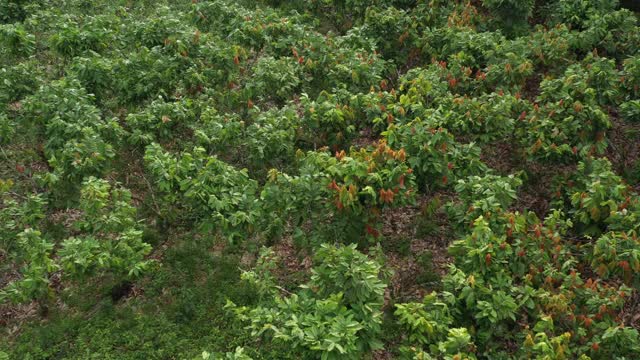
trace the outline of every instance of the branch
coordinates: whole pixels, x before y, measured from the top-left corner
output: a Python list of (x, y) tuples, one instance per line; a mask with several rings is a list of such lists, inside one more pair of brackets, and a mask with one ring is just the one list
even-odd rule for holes
[(149, 189), (149, 193), (150, 193), (153, 204), (152, 209), (156, 214), (158, 217), (162, 218), (162, 216), (157, 202), (154, 193), (153, 189), (150, 183), (146, 177), (147, 176), (142, 175), (142, 177), (147, 185)]

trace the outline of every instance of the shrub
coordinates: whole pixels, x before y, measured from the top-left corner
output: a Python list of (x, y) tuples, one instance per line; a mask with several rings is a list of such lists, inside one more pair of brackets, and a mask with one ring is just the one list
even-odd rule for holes
[(298, 63), (289, 58), (284, 58), (276, 59), (272, 57), (262, 57), (255, 63), (251, 80), (246, 85), (249, 89), (250, 97), (262, 98), (266, 100), (271, 99), (279, 101), (284, 101), (290, 98), (301, 83), (301, 69)]
[[(470, 337), (461, 336), (457, 350), (468, 357), (494, 355), (524, 357), (540, 354), (551, 356), (578, 354), (595, 354), (604, 346), (620, 345), (615, 353), (632, 353), (639, 345), (637, 332), (618, 324), (615, 314), (623, 305), (630, 288), (624, 285), (612, 286), (590, 279), (586, 279), (575, 269), (580, 259), (574, 256), (577, 247), (563, 239), (572, 224), (558, 211), (553, 211), (542, 224), (534, 214), (503, 213), (491, 224), (481, 217), (476, 220), (470, 234), (452, 244), (450, 252), (455, 258), (455, 263), (443, 280), (444, 291), (426, 296), (424, 304), (401, 305), (398, 314), (409, 335), (409, 345), (417, 346), (417, 350), (432, 353), (442, 350), (441, 342), (448, 330), (466, 328)], [(497, 337), (515, 340), (523, 344), (516, 354), (504, 348), (504, 341), (497, 341)], [(523, 326), (514, 326), (516, 320), (528, 324)], [(590, 334), (588, 338), (581, 334)]]
[[(336, 152), (335, 157), (326, 152), (309, 152), (305, 155), (300, 152), (300, 175), (292, 176), (274, 171), (269, 172), (269, 180), (262, 192), (263, 203), (266, 209), (265, 213), (275, 216), (269, 223), (283, 224), (290, 218), (297, 227), (309, 221), (314, 230), (312, 236), (304, 236), (315, 243), (326, 241), (330, 238), (344, 242), (354, 242), (364, 239), (377, 241), (380, 237), (380, 216), (383, 209), (411, 204), (415, 194), (413, 174), (406, 164), (406, 154), (403, 149), (393, 150), (382, 140), (374, 150), (352, 149), (348, 154), (344, 151)], [(301, 237), (306, 234), (298, 233)]]
[(507, 177), (489, 174), (484, 176), (470, 176), (465, 179), (460, 179), (456, 185), (455, 189), (459, 197), (459, 202), (450, 203), (446, 206), (450, 216), (457, 226), (464, 228), (473, 224), (477, 218), (482, 216), (485, 220), (492, 224), (499, 217), (501, 212), (506, 211), (513, 202), (517, 198), (516, 194), (518, 187), (522, 185), (522, 180), (515, 176), (511, 175)]
[[(248, 327), (252, 332), (252, 336), (272, 336), (275, 341), (287, 343), (295, 350), (312, 357), (319, 357), (327, 359), (359, 358), (364, 352), (381, 348), (380, 336), (382, 320), (381, 308), (383, 303), (385, 284), (380, 278), (382, 270), (381, 264), (368, 258), (356, 250), (356, 246), (342, 246), (322, 245), (317, 252), (311, 278), (297, 293), (292, 293), (275, 284), (269, 272), (243, 272), (243, 279), (250, 281), (269, 293), (271, 298), (265, 300), (255, 307), (239, 307), (229, 300), (226, 306), (241, 320), (249, 323)], [(261, 255), (274, 261), (272, 252), (265, 250)]]
[(136, 222), (136, 208), (132, 205), (131, 193), (125, 189), (111, 186), (106, 180), (89, 177), (83, 182), (78, 210), (82, 211), (83, 218), (77, 221), (74, 226), (80, 231), (82, 235), (64, 240), (58, 253), (61, 265), (67, 275), (76, 278), (81, 278), (103, 272), (113, 273), (117, 278), (135, 278), (147, 270), (151, 262), (144, 257), (151, 251), (151, 246), (143, 242), (142, 233)]
[(202, 231), (210, 233), (218, 233), (232, 240), (245, 237), (249, 234), (259, 215), (259, 209), (256, 204), (257, 183), (248, 177), (246, 170), (238, 170), (213, 156), (209, 156), (203, 147), (195, 147), (192, 153), (186, 152), (177, 157), (167, 152), (157, 142), (147, 146), (144, 158), (146, 165), (156, 182), (157, 189), (162, 196), (165, 212), (164, 216), (171, 218), (174, 205), (183, 208), (186, 219), (193, 221), (198, 224)]
[(590, 261), (590, 265), (597, 271), (598, 275), (604, 279), (615, 277), (624, 280), (627, 285), (637, 287), (640, 280), (638, 273), (640, 270), (640, 241), (635, 231), (627, 232), (611, 232), (601, 235), (593, 244), (593, 251), (586, 251), (586, 258)]
[(577, 29), (584, 29), (589, 18), (603, 15), (613, 11), (618, 7), (618, 0), (559, 0), (556, 5), (555, 15), (563, 22), (572, 26)]
[(4, 52), (14, 55), (27, 55), (32, 53), (35, 48), (35, 36), (27, 32), (22, 24), (0, 24), (0, 44), (3, 44)]
[(331, 94), (323, 91), (316, 100), (312, 100), (304, 93), (300, 99), (301, 105), (303, 107), (302, 126), (304, 130), (302, 140), (306, 143), (308, 147), (316, 148), (324, 146), (330, 146), (335, 150), (348, 144), (356, 135), (356, 127), (354, 110), (348, 104), (341, 104), (337, 96)]
[(0, 184), (4, 188), (0, 188), (0, 221), (2, 224), (0, 228), (2, 231), (0, 234), (0, 248), (3, 252), (12, 253), (15, 249), (16, 244), (15, 240), (22, 231), (27, 228), (39, 228), (41, 221), (45, 218), (46, 200), (42, 195), (31, 195), (22, 201), (19, 201), (15, 196), (11, 196), (8, 191), (13, 186), (12, 181), (4, 182), (3, 180)]
[(620, 60), (636, 53), (636, 50), (640, 44), (640, 35), (637, 30), (637, 20), (634, 14), (624, 8), (623, 10), (613, 11), (595, 15), (587, 19), (587, 29), (577, 34), (573, 47), (577, 50), (583, 52), (588, 52), (595, 48), (602, 54), (620, 59)]
[(61, 18), (56, 25), (58, 27), (48, 40), (50, 48), (61, 55), (68, 58), (88, 53), (89, 51), (100, 52), (106, 49), (112, 40), (112, 33), (109, 22), (112, 20), (104, 17), (89, 17), (84, 18), (85, 22), (81, 24), (70, 18)]
[(623, 69), (620, 80), (623, 91), (624, 96), (624, 100), (630, 101), (637, 100), (640, 95), (640, 56), (634, 56), (626, 59), (623, 63)]
[(408, 156), (408, 164), (415, 173), (420, 187), (426, 187), (432, 189), (447, 187), (459, 179), (469, 176), (482, 173), (487, 171), (487, 167), (480, 159), (480, 149), (473, 143), (463, 145), (456, 142), (453, 136), (445, 129), (418, 118), (406, 124), (397, 126), (392, 125), (384, 134), (391, 146), (403, 148)]
[(9, 232), (2, 235), (2, 242), (16, 243), (16, 247), (9, 246), (10, 255), (16, 266), (21, 266), (20, 278), (11, 282), (0, 290), (0, 300), (10, 300), (16, 302), (28, 302), (35, 299), (41, 304), (41, 310), (45, 310), (50, 300), (54, 298), (55, 291), (51, 283), (51, 277), (57, 270), (63, 270), (64, 278), (85, 279), (90, 276), (110, 274), (117, 279), (129, 279), (137, 277), (149, 268), (151, 261), (144, 258), (152, 248), (142, 240), (142, 233), (135, 222), (136, 210), (131, 204), (131, 195), (129, 191), (121, 188), (114, 188), (105, 180), (90, 177), (83, 182), (78, 210), (82, 213), (83, 217), (73, 223), (77, 233), (57, 244), (52, 237), (38, 230), (40, 220), (44, 217), (43, 210), (44, 202), (39, 196), (30, 197), (26, 203), (20, 205), (9, 200), (8, 207), (0, 213), (0, 217), (8, 221), (4, 227)]
[(577, 225), (579, 231), (592, 235), (598, 235), (610, 227), (619, 230), (628, 230), (635, 219), (635, 210), (638, 204), (630, 188), (623, 182), (622, 178), (614, 173), (608, 160), (604, 159), (590, 159), (578, 164), (577, 172), (569, 181), (564, 191), (565, 195), (565, 203), (570, 204), (568, 211)]
[(23, 0), (0, 0), (0, 24), (7, 23), (12, 23), (18, 21), (22, 21), (26, 18), (27, 14), (24, 7), (27, 1)]
[(122, 134), (122, 129), (115, 119), (104, 120), (99, 109), (93, 105), (93, 96), (87, 93), (76, 79), (62, 79), (42, 87), (34, 94), (25, 100), (23, 116), (43, 130), (45, 137), (44, 152), (53, 170), (45, 179), (51, 184), (62, 184), (64, 189), (72, 188), (81, 182), (84, 177), (104, 175), (110, 164), (110, 160), (115, 156), (114, 144)]
[(640, 122), (640, 100), (634, 100), (623, 103), (620, 108), (623, 118), (628, 121)]
[(500, 20), (507, 31), (511, 32), (527, 24), (527, 20), (532, 14), (534, 4), (534, 0), (483, 0), (482, 3), (492, 14), (494, 16)]
[[(148, 106), (138, 113), (132, 113), (126, 116), (125, 121), (130, 130), (129, 141), (135, 144), (147, 145), (153, 142), (162, 141), (166, 141), (183, 134), (187, 128), (191, 126), (195, 119), (195, 114), (193, 102), (188, 100), (173, 102), (168, 102), (161, 98), (151, 102)], [(186, 136), (179, 136), (182, 138)]]
[(202, 146), (232, 162), (249, 168), (252, 174), (257, 173), (263, 176), (268, 169), (288, 167), (294, 162), (296, 142), (301, 134), (299, 128), (301, 120), (292, 107), (286, 106), (280, 109), (274, 108), (264, 111), (257, 109), (251, 110), (248, 118), (241, 118), (235, 114), (221, 114), (211, 108), (204, 110), (198, 122), (191, 126), (198, 141)]
[[(526, 125), (520, 130), (524, 132), (521, 136), (527, 154), (533, 158), (568, 162), (573, 159), (602, 153), (608, 145), (605, 132), (611, 125), (609, 118), (598, 104), (608, 102), (607, 98), (614, 98), (614, 93), (606, 92), (599, 93), (596, 88), (602, 81), (597, 76), (593, 77), (588, 68), (577, 64), (569, 67), (563, 76), (557, 79), (546, 79), (541, 84), (541, 93), (536, 100), (541, 104), (534, 107), (532, 114), (526, 118)], [(607, 62), (606, 66), (610, 69), (611, 63)], [(607, 77), (607, 82), (612, 80)]]
[(14, 103), (35, 92), (42, 81), (42, 70), (35, 62), (25, 61), (13, 66), (0, 68), (0, 73), (4, 80), (0, 84), (0, 109), (4, 109), (10, 104)]

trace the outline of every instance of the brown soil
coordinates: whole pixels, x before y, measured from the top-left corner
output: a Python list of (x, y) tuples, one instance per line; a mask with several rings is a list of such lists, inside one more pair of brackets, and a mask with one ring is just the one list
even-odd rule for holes
[(525, 210), (534, 211), (539, 218), (544, 218), (550, 209), (550, 204), (554, 195), (555, 189), (553, 185), (554, 176), (567, 176), (575, 171), (575, 165), (565, 165), (555, 164), (551, 166), (544, 164), (529, 162), (524, 166), (529, 170), (529, 180), (519, 189), (518, 198), (512, 208), (521, 212)]
[[(633, 169), (640, 162), (640, 123), (633, 123), (624, 121), (620, 119), (615, 111), (610, 111), (610, 116), (612, 124), (612, 128), (608, 131), (607, 136), (609, 143), (605, 155), (613, 165), (615, 172), (621, 175), (630, 169)], [(640, 184), (636, 184), (636, 190), (640, 190)]]
[(620, 313), (620, 317), (622, 318), (625, 325), (635, 328), (636, 330), (640, 330), (640, 292), (634, 291), (629, 299), (625, 303), (624, 307)]
[(409, 241), (408, 255), (392, 251), (385, 252), (387, 259), (387, 264), (393, 271), (393, 276), (389, 285), (390, 296), (395, 299), (421, 299), (430, 289), (416, 282), (416, 278), (424, 273), (425, 269), (417, 262), (419, 256), (427, 251), (431, 253), (433, 270), (441, 278), (447, 271), (447, 266), (451, 263), (451, 259), (448, 255), (447, 250), (451, 240), (449, 234), (446, 215), (438, 211), (432, 216), (426, 215), (428, 221), (433, 221), (434, 230), (427, 235), (420, 235), (416, 232), (418, 219), (423, 217), (423, 208), (436, 196), (442, 196), (447, 194), (441, 193), (440, 194), (426, 195), (418, 198), (415, 205), (392, 209), (388, 209), (383, 212), (383, 234), (385, 241)]
[(491, 168), (503, 175), (507, 175), (512, 174), (517, 171), (522, 162), (517, 159), (518, 148), (516, 143), (513, 141), (503, 140), (487, 144), (482, 147), (481, 160)]
[(528, 100), (533, 103), (535, 103), (537, 97), (540, 93), (540, 85), (545, 75), (541, 72), (539, 72), (527, 78), (524, 85), (522, 90), (522, 94), (523, 98)]
[(290, 279), (291, 274), (300, 273), (307, 273), (310, 269), (312, 265), (312, 258), (308, 255), (302, 255), (296, 248), (291, 239), (284, 239), (272, 247), (279, 260), (279, 266), (274, 275), (279, 279), (278, 283), (285, 283), (287, 279)]
[(358, 137), (352, 141), (352, 146), (353, 146), (359, 149), (362, 148), (367, 148), (371, 146), (375, 146), (378, 144), (379, 138), (371, 128), (365, 128), (360, 131)]

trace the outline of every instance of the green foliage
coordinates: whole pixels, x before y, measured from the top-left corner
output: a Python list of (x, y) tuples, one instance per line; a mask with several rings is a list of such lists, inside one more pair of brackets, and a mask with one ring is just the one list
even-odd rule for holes
[(400, 113), (411, 114), (422, 117), (429, 108), (435, 107), (435, 101), (440, 98), (446, 96), (448, 92), (447, 84), (442, 81), (439, 71), (435, 66), (442, 68), (443, 64), (439, 64), (427, 69), (413, 69), (401, 78), (400, 90), (404, 93), (399, 98), (399, 102), (400, 108), (398, 109)]
[(408, 163), (416, 175), (420, 187), (426, 186), (430, 188), (447, 187), (458, 179), (484, 172), (488, 169), (480, 160), (480, 149), (473, 143), (463, 145), (456, 142), (453, 136), (445, 129), (418, 118), (413, 121), (396, 127), (392, 125), (384, 134), (388, 140), (391, 146), (400, 147), (405, 150), (408, 156)]
[(14, 245), (13, 240), (26, 228), (38, 228), (40, 224), (41, 220), (45, 218), (46, 199), (41, 195), (30, 195), (25, 200), (20, 201), (8, 191), (12, 184), (11, 180), (8, 184), (4, 182), (0, 183), (7, 186), (7, 189), (0, 189), (1, 193), (0, 221), (2, 224), (2, 232), (0, 235), (0, 247), (3, 251), (12, 252)]
[(289, 165), (295, 157), (295, 143), (299, 134), (297, 127), (300, 121), (292, 107), (285, 107), (280, 109), (273, 108), (266, 111), (255, 109), (250, 112), (249, 117), (243, 120), (235, 114), (221, 114), (211, 108), (204, 110), (197, 124), (193, 125), (193, 130), (197, 139), (202, 146), (234, 162), (245, 166), (261, 175), (270, 168), (282, 168)]
[[(423, 359), (566, 359), (635, 358), (640, 351), (639, 333), (630, 326), (640, 271), (640, 203), (637, 192), (635, 131), (638, 114), (640, 33), (636, 15), (611, 0), (485, 1), (405, 0), (232, 1), (222, 0), (185, 2), (73, 0), (47, 2), (0, 0), (0, 237), (0, 295), (2, 307), (0, 358), (89, 358), (156, 359), (181, 358), (273, 359), (378, 357), (380, 348), (391, 357)], [(273, 246), (256, 260), (254, 250), (263, 245)], [(366, 256), (354, 249), (380, 244)], [(39, 306), (41, 319), (31, 314), (29, 301)], [(387, 291), (385, 284), (391, 269), (398, 271)], [(385, 266), (372, 256), (383, 257), (382, 248), (390, 260)]]
[(408, 12), (392, 6), (385, 8), (371, 7), (366, 13), (361, 31), (365, 37), (376, 41), (377, 48), (381, 51), (383, 56), (388, 59), (396, 59), (401, 61), (406, 57), (410, 55), (410, 49), (416, 40), (417, 35), (415, 29), (418, 25), (410, 16)]
[(626, 9), (606, 12), (592, 15), (588, 17), (586, 24), (587, 28), (576, 36), (576, 40), (573, 47), (584, 52), (590, 51), (594, 48), (601, 52), (617, 58), (622, 59), (635, 54), (640, 40), (637, 30), (637, 19), (635, 15)]
[[(525, 102), (513, 96), (493, 93), (479, 98), (472, 98), (458, 97), (441, 99), (441, 106), (442, 120), (438, 121), (439, 125), (453, 132), (457, 135), (470, 136), (482, 143), (508, 138), (514, 133), (516, 123), (522, 114), (527, 112), (529, 108)], [(505, 81), (498, 81), (498, 83), (505, 83)]]
[(165, 5), (159, 5), (154, 17), (137, 20), (132, 21), (132, 30), (127, 33), (128, 40), (137, 45), (141, 45), (145, 47), (152, 48), (156, 46), (172, 46), (184, 49), (185, 44), (182, 40), (183, 33), (188, 31), (186, 26), (182, 23), (180, 18), (173, 13), (170, 8)]
[(105, 101), (101, 97), (108, 95), (108, 88), (112, 85), (111, 78), (112, 65), (110, 61), (102, 57), (96, 53), (91, 53), (86, 57), (78, 56), (74, 57), (67, 71), (80, 81), (87, 91), (96, 95), (96, 102)]
[(85, 20), (86, 22), (82, 25), (71, 19), (60, 23), (59, 27), (49, 40), (49, 44), (54, 51), (66, 57), (72, 57), (87, 53), (89, 51), (94, 51), (99, 52), (108, 47), (109, 36), (110, 32), (100, 18), (90, 18)]
[(526, 25), (527, 20), (532, 14), (534, 4), (534, 0), (483, 0), (481, 4), (490, 11), (492, 15), (499, 19), (503, 24), (507, 31), (511, 31), (520, 26)]
[(616, 95), (615, 91), (597, 91), (603, 84), (612, 84), (612, 63), (605, 61), (604, 65), (609, 72), (597, 71), (591, 74), (592, 66), (571, 65), (561, 78), (544, 80), (541, 84), (541, 94), (537, 97), (540, 105), (535, 107), (533, 112), (526, 120), (528, 124), (524, 129), (523, 139), (527, 154), (532, 158), (560, 161), (569, 161), (577, 156), (584, 156), (600, 154), (605, 150), (608, 144), (604, 132), (611, 127), (611, 123), (607, 115), (599, 105), (607, 102)]
[(40, 88), (36, 93), (25, 100), (23, 117), (27, 120), (34, 122), (43, 131), (46, 141), (44, 145), (44, 152), (50, 165), (53, 169), (46, 179), (52, 186), (56, 184), (73, 184), (78, 182), (86, 176), (99, 176), (105, 173), (108, 168), (110, 160), (115, 156), (113, 142), (117, 142), (122, 133), (122, 129), (115, 119), (107, 120), (103, 118), (98, 108), (93, 105), (91, 95), (87, 93), (77, 80), (71, 79), (62, 79)]
[[(438, 295), (432, 294), (425, 299), (425, 305), (445, 303), (451, 319), (443, 321), (450, 329), (461, 325), (474, 330), (472, 338), (478, 349), (468, 348), (473, 353), (482, 355), (501, 353), (500, 344), (492, 337), (519, 338), (524, 345), (515, 357), (542, 353), (552, 356), (587, 353), (592, 354), (600, 349), (618, 325), (614, 317), (615, 309), (619, 309), (630, 288), (605, 285), (590, 279), (583, 280), (575, 268), (579, 260), (573, 256), (573, 245), (563, 240), (572, 222), (563, 219), (563, 215), (556, 211), (541, 224), (533, 214), (506, 213), (491, 224), (481, 217), (476, 221), (470, 234), (452, 245), (450, 252), (457, 260), (443, 280), (444, 291)], [(414, 339), (424, 339), (424, 333), (429, 327), (418, 328), (419, 324), (429, 324), (429, 317), (441, 315), (443, 306), (414, 320), (401, 312), (406, 325), (416, 324), (413, 330)], [(615, 352), (626, 353), (638, 347), (637, 333), (625, 327), (619, 327), (622, 332), (616, 343), (623, 346)], [(524, 327), (518, 335), (511, 333), (516, 319), (527, 319), (530, 327)], [(588, 331), (592, 334), (591, 340), (585, 343), (580, 337)], [(438, 333), (442, 337), (446, 329), (439, 328)], [(428, 345), (434, 341), (427, 338)]]
[(0, 24), (0, 44), (3, 44), (3, 52), (14, 55), (23, 55), (32, 53), (35, 47), (35, 37), (33, 34), (29, 34), (21, 24)]
[(573, 59), (575, 55), (571, 50), (576, 35), (564, 24), (560, 24), (552, 28), (545, 28), (540, 26), (536, 27), (536, 31), (531, 33), (529, 41), (534, 44), (528, 48), (532, 53), (534, 63), (553, 68), (567, 66)]
[(135, 144), (142, 144), (147, 145), (153, 142), (161, 141), (167, 141), (178, 134), (183, 133), (188, 126), (192, 123), (195, 116), (192, 101), (188, 100), (184, 100), (179, 102), (168, 102), (160, 98), (151, 102), (143, 111), (139, 113), (129, 114), (126, 119), (126, 123), (130, 130), (129, 141)]
[(23, 205), (9, 199), (6, 207), (0, 215), (6, 221), (5, 226), (6, 233), (1, 237), (3, 247), (9, 254), (17, 266), (21, 266), (21, 278), (10, 283), (0, 291), (0, 299), (4, 300), (9, 299), (15, 302), (27, 302), (31, 300), (45, 301), (55, 295), (51, 283), (51, 275), (58, 270), (62, 270), (65, 277), (79, 279), (92, 275), (110, 273), (119, 278), (135, 278), (147, 270), (151, 262), (145, 258), (152, 248), (142, 241), (142, 233), (135, 222), (136, 210), (131, 204), (131, 194), (125, 189), (113, 189), (107, 181), (91, 177), (83, 182), (79, 207), (82, 217), (73, 224), (78, 232), (77, 236), (70, 237), (61, 242), (54, 256), (55, 241), (38, 230), (40, 220), (44, 218), (43, 209), (45, 202), (38, 196), (30, 197)]
[(622, 104), (620, 109), (625, 120), (636, 122), (640, 121), (640, 100), (632, 100)]
[(24, 7), (27, 1), (21, 0), (2, 0), (0, 3), (0, 23), (12, 23), (16, 21), (22, 21), (26, 17), (26, 13)]
[[(241, 321), (248, 322), (253, 336), (271, 335), (274, 340), (289, 344), (292, 348), (314, 358), (331, 359), (357, 358), (365, 351), (378, 349), (383, 346), (379, 341), (382, 319), (382, 307), (385, 285), (381, 278), (381, 264), (368, 258), (356, 250), (355, 245), (341, 247), (322, 245), (318, 250), (310, 281), (302, 286), (298, 293), (292, 294), (276, 285), (268, 272), (244, 272), (243, 278), (250, 280), (261, 288), (265, 288), (271, 292), (272, 298), (257, 307), (239, 307), (229, 300), (226, 307), (234, 312)], [(267, 250), (262, 253), (273, 261), (271, 252)], [(280, 292), (287, 293), (286, 297), (281, 296)]]
[(184, 216), (198, 224), (204, 232), (217, 232), (233, 241), (237, 237), (243, 237), (249, 234), (259, 215), (259, 209), (256, 205), (256, 199), (257, 183), (248, 177), (246, 170), (238, 170), (215, 157), (207, 155), (205, 149), (198, 147), (194, 148), (192, 153), (183, 153), (177, 158), (167, 152), (158, 144), (154, 143), (148, 146), (145, 153), (145, 162), (155, 180), (158, 192), (163, 196), (163, 203), (167, 212), (164, 216), (171, 218), (174, 210), (172, 205), (178, 205), (186, 210)]
[(609, 161), (605, 159), (590, 159), (578, 164), (578, 170), (573, 178), (569, 181), (569, 185), (566, 189), (566, 201), (570, 204), (569, 213), (577, 224), (581, 232), (592, 235), (597, 235), (609, 228), (623, 230), (635, 227), (633, 223), (637, 206), (637, 200), (629, 187), (623, 182), (621, 177), (613, 172)]
[(507, 210), (513, 201), (517, 199), (516, 193), (518, 188), (522, 185), (522, 180), (518, 177), (511, 175), (507, 177), (495, 175), (486, 175), (484, 176), (470, 176), (465, 179), (460, 179), (456, 185), (455, 189), (459, 196), (459, 202), (450, 203), (446, 206), (450, 216), (458, 226), (466, 227), (472, 224), (481, 216), (487, 221), (491, 222), (495, 221), (496, 216), (502, 212)]
[(559, 19), (561, 21), (572, 26), (583, 29), (588, 26), (587, 22), (589, 18), (602, 15), (615, 10), (618, 6), (619, 0), (559, 0), (556, 5), (556, 10), (555, 14)]
[(33, 299), (45, 299), (51, 297), (51, 292), (49, 276), (53, 272), (57, 270), (58, 266), (51, 257), (54, 244), (43, 238), (41, 232), (33, 229), (26, 229), (17, 235), (17, 241), (20, 254), (17, 261), (26, 264), (21, 270), (22, 279), (12, 282), (0, 290), (0, 300), (4, 301), (8, 299), (14, 302), (27, 302)]
[[(309, 221), (316, 230), (314, 234), (319, 240), (312, 237), (312, 242), (316, 243), (332, 239), (347, 242), (353, 242), (363, 239), (377, 240), (380, 236), (380, 214), (383, 209), (406, 205), (412, 203), (414, 196), (414, 179), (412, 173), (406, 164), (406, 155), (403, 149), (393, 150), (382, 140), (374, 150), (351, 150), (348, 155), (345, 151), (336, 152), (335, 157), (326, 152), (309, 152), (305, 155), (300, 154), (300, 176), (291, 176), (274, 170), (269, 172), (269, 180), (261, 194), (266, 214), (271, 214), (270, 225), (272, 231), (279, 231), (277, 225), (283, 226), (289, 218), (297, 226), (301, 226)], [(300, 232), (300, 236), (307, 236)]]
[(620, 74), (616, 66), (616, 61), (591, 55), (584, 59), (582, 64), (583, 68), (583, 72), (567, 72), (567, 76), (580, 76), (585, 78), (588, 86), (596, 90), (596, 99), (599, 105), (603, 106), (619, 104), (620, 94)]
[[(10, 344), (3, 342), (0, 346), (12, 358), (30, 358), (58, 357), (75, 358), (98, 357), (127, 359), (176, 357), (186, 359), (202, 358), (203, 349), (209, 349), (213, 358), (220, 353), (234, 352), (237, 347), (244, 347), (244, 354), (253, 358), (280, 359), (296, 359), (290, 348), (279, 347), (271, 343), (264, 343), (255, 348), (249, 346), (254, 340), (241, 324), (225, 313), (223, 307), (227, 298), (242, 304), (252, 303), (257, 293), (240, 281), (238, 267), (239, 251), (225, 251), (221, 254), (215, 254), (201, 249), (212, 244), (206, 241), (193, 241), (198, 237), (189, 235), (172, 238), (172, 246), (163, 253), (162, 265), (150, 272), (135, 284), (144, 284), (145, 296), (137, 296), (133, 293), (114, 304), (109, 296), (111, 281), (101, 282), (90, 281), (78, 283), (76, 289), (82, 296), (67, 296), (62, 299), (75, 311), (70, 312), (52, 307), (46, 322), (27, 323)], [(190, 317), (184, 319), (181, 308), (190, 308)], [(92, 316), (86, 316), (86, 311), (93, 311)]]
[(640, 93), (640, 56), (634, 56), (627, 59), (626, 58), (623, 64), (623, 78), (619, 80), (621, 80), (622, 86), (626, 92), (626, 99), (632, 99), (637, 97)]
[(127, 190), (120, 188), (113, 188), (106, 180), (90, 177), (83, 182), (78, 210), (82, 211), (83, 218), (75, 223), (75, 227), (87, 236), (69, 238), (63, 241), (58, 254), (63, 268), (70, 276), (81, 277), (94, 274), (101, 271), (108, 271), (122, 277), (128, 277), (135, 278), (144, 272), (150, 265), (150, 261), (144, 259), (151, 250), (151, 246), (142, 241), (142, 231), (138, 229), (136, 222), (136, 208), (131, 205), (131, 193)]
[(0, 145), (6, 144), (10, 142), (14, 137), (16, 133), (16, 126), (15, 122), (10, 119), (5, 113), (0, 113)]
[(304, 94), (301, 98), (301, 104), (304, 109), (302, 120), (308, 139), (304, 139), (315, 148), (319, 146), (326, 145), (334, 147), (342, 146), (348, 143), (354, 137), (356, 132), (354, 111), (348, 105), (340, 103), (336, 96), (325, 92), (321, 92), (316, 100), (311, 100), (308, 95)]
[(355, 21), (361, 20), (367, 12), (367, 10), (383, 3), (379, 0), (312, 0), (308, 6), (309, 6), (314, 13), (329, 20), (337, 27), (343, 29), (351, 27)]
[(212, 355), (208, 352), (203, 352), (201, 358), (198, 357), (197, 359), (210, 360), (220, 359), (221, 360), (252, 360), (251, 356), (246, 355), (243, 347), (237, 347), (234, 352), (228, 352), (221, 356), (216, 356), (212, 357)]
[[(432, 344), (437, 346), (438, 342), (445, 340), (450, 326), (454, 320), (450, 312), (448, 304), (445, 299), (439, 299), (437, 293), (432, 293), (424, 297), (423, 303), (414, 303), (396, 304), (395, 316), (398, 318), (398, 322), (409, 330), (408, 335), (408, 340), (410, 344), (416, 344), (422, 346), (427, 346)], [(434, 353), (438, 352), (434, 349)]]
[(624, 280), (628, 285), (637, 287), (640, 280), (637, 275), (640, 268), (640, 242), (637, 235), (633, 230), (629, 232), (610, 232), (599, 237), (593, 244), (593, 252), (587, 252), (586, 258), (590, 260), (591, 265), (598, 273), (602, 278), (606, 278), (616, 277)]
[(37, 64), (33, 62), (25, 61), (13, 66), (0, 68), (0, 73), (3, 79), (0, 83), (0, 109), (5, 109), (10, 104), (22, 99), (25, 96), (31, 94), (36, 91), (41, 80), (42, 71)]
[(272, 57), (261, 57), (253, 67), (252, 79), (247, 85), (250, 93), (257, 97), (282, 101), (290, 98), (301, 83), (301, 68), (299, 63), (290, 58), (284, 58), (276, 59)]
[(178, 84), (177, 74), (182, 65), (178, 60), (180, 55), (168, 56), (162, 53), (162, 48), (158, 47), (149, 48), (143, 47), (135, 52), (129, 54), (127, 58), (115, 58), (111, 70), (113, 91), (116, 92), (121, 103), (126, 104), (139, 102), (146, 99), (155, 98), (160, 95), (165, 96), (172, 93), (172, 91)]

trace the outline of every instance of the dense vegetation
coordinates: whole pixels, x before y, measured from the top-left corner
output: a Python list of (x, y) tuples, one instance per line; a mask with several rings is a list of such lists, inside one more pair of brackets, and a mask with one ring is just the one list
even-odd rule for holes
[(0, 0), (0, 359), (636, 359), (640, 351), (640, 33), (637, 14), (613, 0), (266, 0), (260, 1)]

